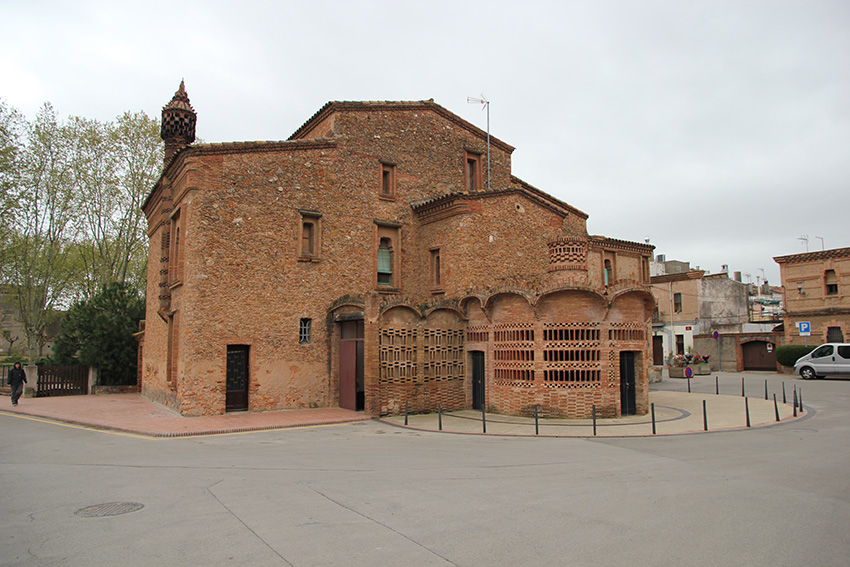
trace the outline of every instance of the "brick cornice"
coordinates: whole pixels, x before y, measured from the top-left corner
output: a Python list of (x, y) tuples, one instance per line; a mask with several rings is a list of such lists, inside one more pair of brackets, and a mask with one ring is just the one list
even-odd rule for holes
[[(592, 235), (589, 239), (591, 249), (604, 249), (633, 252), (639, 254), (651, 254), (655, 248), (653, 245), (630, 241), (619, 240), (597, 235)], [(700, 271), (700, 275), (705, 272)]]
[(790, 264), (825, 260), (835, 258), (846, 258), (850, 257), (850, 247), (810, 252), (797, 254), (773, 257), (774, 261), (780, 264), (786, 263)]

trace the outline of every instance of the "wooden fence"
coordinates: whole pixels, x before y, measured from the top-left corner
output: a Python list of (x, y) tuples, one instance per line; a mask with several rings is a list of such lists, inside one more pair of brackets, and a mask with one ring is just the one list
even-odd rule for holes
[(89, 368), (85, 366), (38, 366), (38, 373), (36, 397), (75, 395), (84, 395), (88, 393)]

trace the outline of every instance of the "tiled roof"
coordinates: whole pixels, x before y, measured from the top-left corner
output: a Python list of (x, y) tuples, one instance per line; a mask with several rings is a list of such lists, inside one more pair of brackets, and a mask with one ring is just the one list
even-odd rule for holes
[(850, 257), (850, 247), (846, 248), (842, 248), (818, 251), (810, 252), (774, 257), (773, 260), (780, 264), (785, 263), (798, 263), (824, 260), (834, 258), (843, 258)]

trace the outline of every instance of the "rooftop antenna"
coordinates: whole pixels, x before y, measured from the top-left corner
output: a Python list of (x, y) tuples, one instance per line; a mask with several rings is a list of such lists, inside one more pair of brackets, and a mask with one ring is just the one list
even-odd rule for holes
[(483, 110), (486, 110), (487, 132), (487, 191), (490, 191), (491, 174), (490, 173), (490, 131), (489, 108), (490, 103), (486, 98), (484, 94), (481, 94), (481, 98), (467, 97), (467, 102), (472, 103), (483, 104)]
[(824, 238), (819, 236), (815, 236), (815, 238), (820, 240), (822, 245), (822, 250), (825, 250)]
[(809, 239), (807, 234), (806, 236), (805, 234), (800, 237), (797, 239), (803, 241), (806, 247), (806, 251), (808, 252), (809, 251), (808, 242)]

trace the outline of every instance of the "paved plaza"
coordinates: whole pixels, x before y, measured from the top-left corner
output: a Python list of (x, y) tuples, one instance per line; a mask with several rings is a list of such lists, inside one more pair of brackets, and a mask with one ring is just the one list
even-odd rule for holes
[[(850, 553), (850, 380), (803, 381), (788, 375), (726, 373), (692, 379), (690, 395), (685, 380), (668, 379), (652, 386), (651, 401), (656, 404), (656, 436), (646, 415), (599, 423), (596, 438), (587, 422), (543, 422), (536, 437), (533, 422), (487, 415), (487, 435), (480, 434), (476, 412), (443, 416), (444, 432), (436, 431), (434, 416), (410, 416), (408, 428), (401, 419), (356, 421), (361, 415), (300, 415), (218, 416), (225, 419), (195, 422), (133, 398), (137, 412), (148, 413), (147, 421), (135, 417), (136, 431), (121, 426), (120, 398), (85, 399), (93, 405), (75, 419), (69, 406), (62, 406), (63, 415), (33, 415), (40, 400), (23, 399), (17, 413), (1, 408), (0, 474), (4, 488), (0, 503), (0, 565), (371, 565), (649, 565), (845, 566)], [(790, 400), (793, 390), (802, 388), (804, 409), (794, 418)], [(744, 377), (751, 427), (746, 427), (740, 378)], [(706, 402), (709, 433), (703, 432), (702, 401)], [(781, 404), (783, 382), (788, 403)]]

